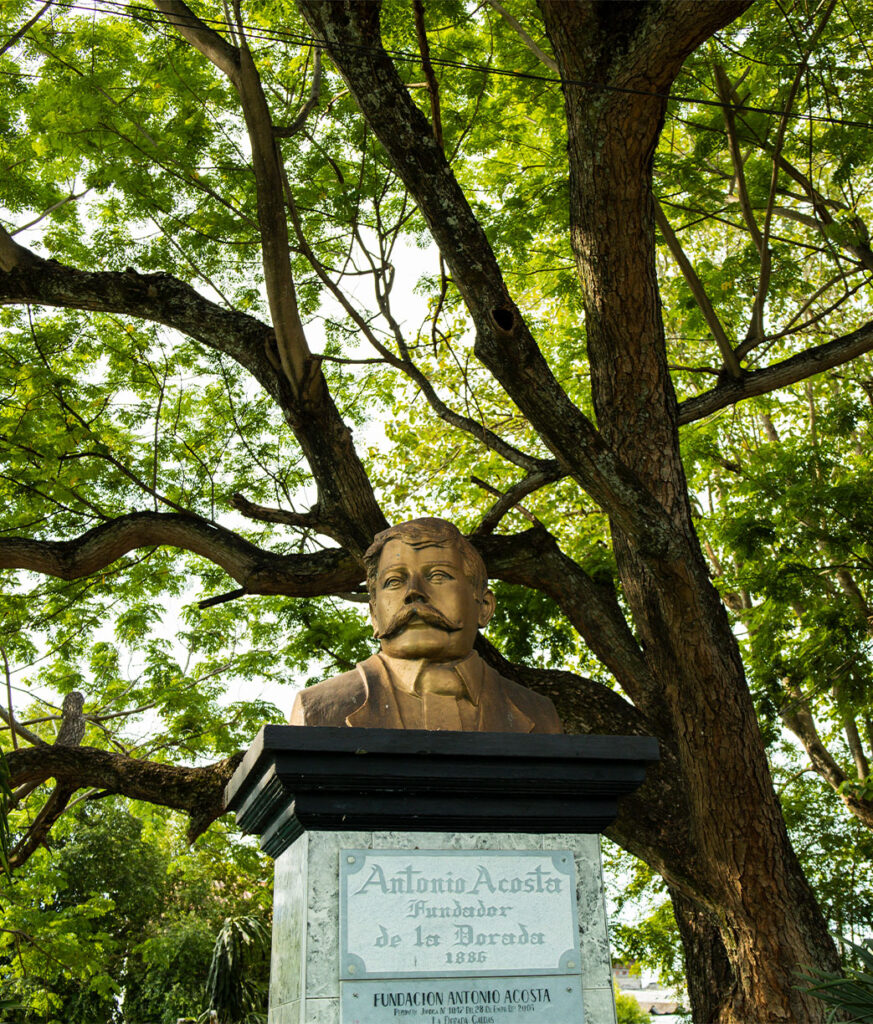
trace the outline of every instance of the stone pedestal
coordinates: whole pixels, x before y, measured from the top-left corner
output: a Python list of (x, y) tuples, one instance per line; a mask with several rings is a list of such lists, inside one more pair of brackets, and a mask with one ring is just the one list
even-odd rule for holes
[[(351, 849), (456, 850), (572, 850), (576, 866), (578, 918), (581, 959), (578, 972), (581, 979), (585, 1024), (615, 1024), (611, 963), (604, 906), (599, 835), (533, 835), (516, 833), (328, 832), (311, 830), (299, 838), (275, 862), (273, 941), (269, 1024), (340, 1024), (340, 984), (339, 953), (339, 875), (340, 851)], [(513, 1013), (498, 1020), (522, 1024), (524, 1017)], [(554, 1024), (581, 1024), (581, 1021), (555, 1019)], [(388, 1010), (385, 1020), (403, 1020)], [(442, 1024), (442, 1015), (432, 1018)]]
[[(244, 831), (261, 836), (261, 847), (275, 859), (275, 895), (269, 1024), (378, 1024), (432, 1021), (439, 1024), (616, 1024), (601, 872), (599, 836), (615, 819), (618, 800), (641, 786), (647, 765), (659, 759), (654, 738), (435, 732), (399, 730), (265, 726), (227, 787), (226, 804)], [(425, 934), (396, 940), (409, 909), (395, 906), (390, 970), (371, 970), (366, 962), (378, 960), (382, 932), (376, 919), (363, 957), (350, 946), (340, 962), (342, 899), (346, 899), (346, 921), (367, 921), (369, 914), (347, 912), (363, 898), (349, 883), (341, 890), (341, 872), (381, 860), (373, 851), (405, 851), (416, 864), (468, 863), (466, 856), (417, 851), (483, 851), (482, 862), (512, 865), (500, 885), (522, 885), (529, 877), (552, 879), (561, 888), (526, 890), (540, 894), (520, 912), (507, 894), (521, 890), (498, 888), (487, 913), (506, 903), (507, 925), (476, 933), (475, 942), (494, 945), (486, 959), (456, 949), (465, 942), (451, 931), (434, 943), (435, 925)], [(557, 928), (546, 894), (551, 891), (566, 899)], [(513, 958), (500, 954), (500, 946), (516, 944), (515, 932), (530, 943)], [(575, 863), (578, 903), (572, 906), (569, 856), (547, 851), (569, 851)], [(387, 892), (389, 896), (414, 892), (401, 887)], [(439, 916), (452, 916), (444, 899)], [(473, 888), (448, 890), (473, 896)], [(578, 917), (578, 947), (573, 917)]]

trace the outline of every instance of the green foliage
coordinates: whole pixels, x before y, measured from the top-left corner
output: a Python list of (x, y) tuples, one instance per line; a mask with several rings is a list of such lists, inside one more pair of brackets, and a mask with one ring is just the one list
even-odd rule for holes
[[(19, 874), (0, 910), (0, 966), (7, 993), (26, 1009), (15, 1018), (16, 1024), (94, 1024), (94, 1020), (132, 1024), (174, 1024), (179, 1017), (199, 1014), (207, 1004), (206, 982), (217, 936), (225, 918), (248, 915), (267, 925), (270, 905), (269, 867), (255, 850), (230, 841), (223, 829), (215, 828), (189, 851), (179, 826), (141, 804), (137, 809), (144, 819), (135, 818), (120, 799), (108, 798), (95, 803), (84, 802), (57, 824), (48, 849), (38, 851)], [(266, 964), (249, 974), (253, 985), (259, 978), (265, 1000)]]
[(684, 961), (681, 941), (665, 883), (648, 865), (604, 839), (603, 852), (607, 898), (611, 907), (609, 931), (613, 956), (655, 973), (662, 985), (680, 990), (684, 988)]
[(574, 663), (581, 652), (577, 634), (554, 601), (543, 593), (497, 581), (492, 586), (498, 605), (488, 628), (488, 637), (510, 661), (549, 667), (566, 667)]
[(827, 1017), (827, 1021), (847, 1020), (863, 1024), (871, 1024), (873, 1020), (873, 941), (868, 940), (863, 944), (847, 943), (855, 955), (859, 966), (847, 970), (845, 975), (815, 970), (801, 977), (801, 981), (809, 983), (806, 989), (832, 1008)]
[(803, 764), (795, 748), (786, 743), (778, 751), (775, 775), (784, 815), (806, 875), (814, 887), (821, 907), (832, 930), (852, 941), (873, 933), (873, 832), (848, 813), (835, 799), (824, 781), (803, 771)]

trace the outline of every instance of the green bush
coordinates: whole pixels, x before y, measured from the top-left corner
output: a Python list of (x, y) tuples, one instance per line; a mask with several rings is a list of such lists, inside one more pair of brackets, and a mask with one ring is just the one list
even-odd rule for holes
[(650, 1024), (650, 1017), (633, 997), (620, 991), (617, 986), (614, 986), (617, 1017), (618, 1024)]

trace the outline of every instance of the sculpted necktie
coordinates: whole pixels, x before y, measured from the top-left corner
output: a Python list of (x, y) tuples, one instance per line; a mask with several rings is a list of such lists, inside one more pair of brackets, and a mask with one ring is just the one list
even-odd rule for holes
[(416, 689), (422, 700), (424, 728), (430, 730), (439, 730), (462, 731), (463, 727), (459, 705), (460, 700), (467, 700), (467, 692), (462, 680), (454, 669), (432, 666), (425, 669), (416, 683)]

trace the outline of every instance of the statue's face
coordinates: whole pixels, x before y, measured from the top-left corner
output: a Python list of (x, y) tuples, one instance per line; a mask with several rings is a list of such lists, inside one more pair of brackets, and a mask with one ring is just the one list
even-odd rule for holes
[(374, 635), (380, 639), (382, 650), (390, 656), (409, 659), (425, 658), (434, 661), (449, 661), (466, 657), (472, 649), (477, 630), (487, 624), (494, 610), (494, 596), (488, 590), (481, 601), (477, 599), (472, 582), (465, 574), (461, 554), (454, 545), (413, 547), (393, 538), (386, 544), (380, 555), (375, 590), (370, 607)]

